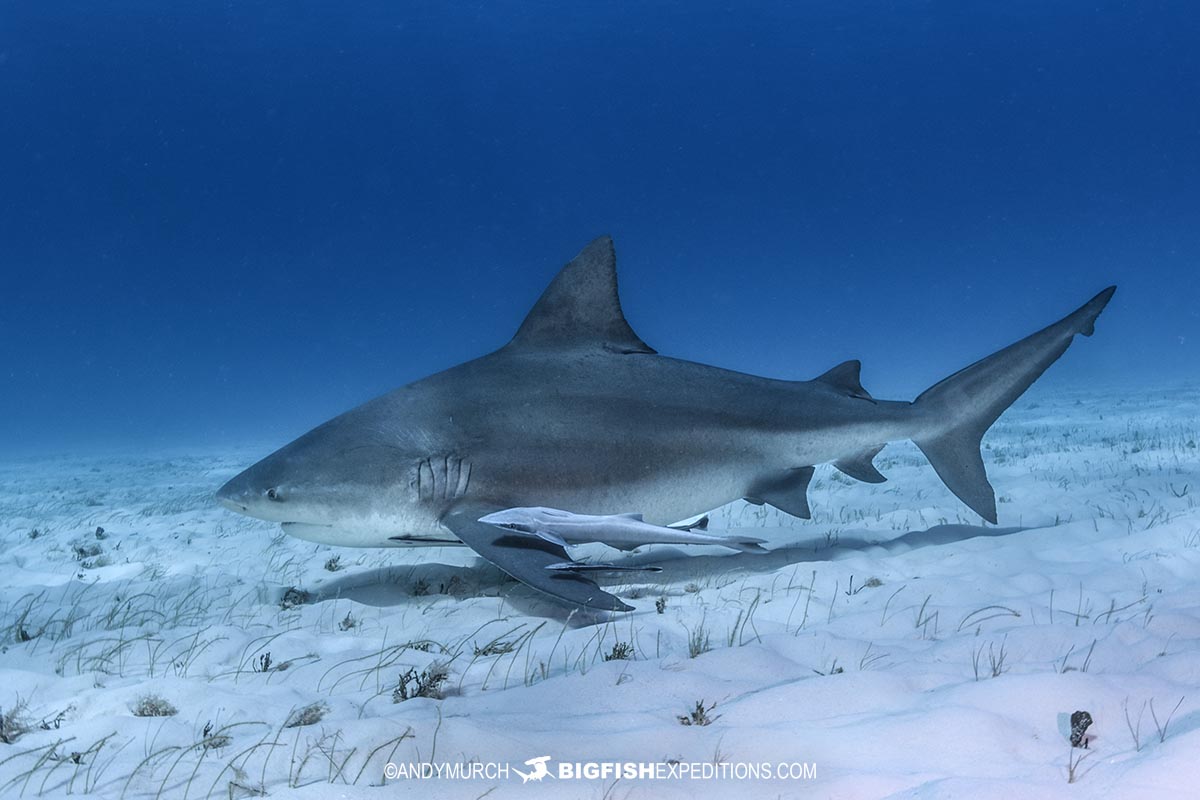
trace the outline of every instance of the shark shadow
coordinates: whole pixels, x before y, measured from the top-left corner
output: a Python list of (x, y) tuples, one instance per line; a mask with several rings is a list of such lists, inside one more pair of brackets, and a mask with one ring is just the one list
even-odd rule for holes
[[(674, 546), (653, 545), (640, 552), (610, 556), (610, 550), (596, 546), (582, 548), (606, 561), (628, 567), (662, 567), (662, 573), (629, 573), (622, 579), (607, 580), (608, 587), (631, 599), (660, 594), (660, 587), (677, 582), (684, 576), (766, 574), (797, 564), (829, 562), (864, 554), (884, 556), (896, 555), (918, 549), (953, 544), (970, 539), (1007, 536), (1032, 529), (1028, 527), (989, 527), (960, 524), (948, 524), (910, 531), (890, 539), (881, 539), (875, 531), (844, 531), (833, 546), (824, 546), (824, 539), (810, 538), (782, 545), (763, 553), (696, 554)], [(609, 618), (607, 613), (586, 609), (569, 609), (514, 580), (482, 558), (475, 565), (453, 565), (431, 561), (367, 569), (335, 578), (309, 594), (310, 603), (343, 598), (374, 607), (394, 607), (444, 595), (460, 599), (494, 596), (521, 614), (548, 617), (579, 627)]]

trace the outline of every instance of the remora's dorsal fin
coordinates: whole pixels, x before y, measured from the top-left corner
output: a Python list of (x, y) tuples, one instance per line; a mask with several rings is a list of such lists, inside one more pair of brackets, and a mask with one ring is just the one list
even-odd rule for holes
[(678, 530), (689, 531), (699, 531), (703, 532), (707, 531), (710, 519), (707, 513), (692, 521), (685, 521), (668, 525), (666, 527)]
[(618, 295), (614, 246), (610, 237), (604, 236), (593, 241), (559, 272), (529, 313), (513, 338), (512, 344), (524, 347), (542, 347), (563, 348), (596, 346), (613, 352), (653, 354), (657, 352), (642, 341), (633, 331), (624, 317)]
[(861, 384), (860, 373), (862, 363), (858, 360), (849, 360), (836, 366), (813, 380), (823, 382), (843, 391), (849, 396), (863, 399), (872, 400), (871, 396)]

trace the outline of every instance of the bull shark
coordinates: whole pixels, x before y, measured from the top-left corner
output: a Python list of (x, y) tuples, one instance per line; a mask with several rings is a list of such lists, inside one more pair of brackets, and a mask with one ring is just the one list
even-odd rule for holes
[(592, 242), (558, 272), (510, 341), (496, 351), (407, 385), (331, 419), (243, 471), (218, 490), (216, 500), (233, 511), (279, 524), (297, 538), (333, 545), (365, 547), (465, 545), (514, 578), (568, 605), (614, 612), (633, 608), (591, 580), (592, 569), (568, 555), (568, 542), (480, 521), (509, 509), (550, 508), (588, 517), (637, 512), (647, 525), (668, 526), (739, 499), (769, 505), (799, 518), (811, 518), (807, 490), (816, 466), (829, 463), (849, 477), (874, 484), (885, 480), (872, 461), (888, 442), (913, 440), (952, 493), (987, 522), (997, 523), (996, 504), (980, 452), (981, 438), (998, 417), (1066, 350), (1076, 335), (1092, 336), (1095, 321), (1116, 290), (1110, 286), (1068, 316), (940, 381), (910, 402), (876, 399), (861, 385), (859, 361), (847, 361), (809, 381), (775, 380), (662, 356), (634, 333), (620, 307), (613, 242), (606, 236)]

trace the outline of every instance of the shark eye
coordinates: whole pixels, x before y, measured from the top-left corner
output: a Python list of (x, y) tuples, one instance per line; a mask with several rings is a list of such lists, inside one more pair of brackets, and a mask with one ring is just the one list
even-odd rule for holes
[(273, 501), (277, 501), (281, 500), (281, 493), (274, 487), (267, 489), (266, 495), (269, 499)]

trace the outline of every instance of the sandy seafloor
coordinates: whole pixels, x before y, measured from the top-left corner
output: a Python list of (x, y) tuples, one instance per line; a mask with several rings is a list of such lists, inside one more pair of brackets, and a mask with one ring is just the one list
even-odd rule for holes
[[(821, 467), (810, 493), (815, 518), (807, 523), (739, 502), (714, 514), (714, 527), (749, 528), (770, 542), (769, 555), (657, 546), (627, 556), (595, 546), (593, 555), (664, 566), (662, 574), (604, 583), (638, 608), (621, 616), (572, 615), (506, 578), (465, 549), (359, 550), (312, 545), (213, 505), (211, 491), (278, 442), (229, 451), (10, 460), (0, 466), (0, 709), (13, 744), (0, 743), (0, 796), (188, 797), (823, 797), (1186, 797), (1200, 782), (1200, 390), (1051, 393), (1033, 389), (985, 438), (985, 461), (999, 500), (1000, 526), (985, 526), (952, 497), (912, 444), (888, 446), (876, 462), (890, 482), (870, 487)], [(541, 780), (384, 779), (385, 763), (522, 763), (543, 754), (560, 761), (816, 764), (809, 780)], [(446, 664), (445, 698), (392, 701), (402, 672)], [(1065, 717), (1078, 709), (1093, 715), (1090, 745), (1070, 785)], [(174, 705), (174, 716), (139, 717), (132, 710), (148, 694)], [(714, 705), (711, 725), (679, 724), (698, 701)], [(631, 647), (630, 659), (604, 660), (620, 642)], [(314, 703), (313, 724), (286, 727)], [(292, 587), (307, 593), (306, 603), (283, 602)]]

